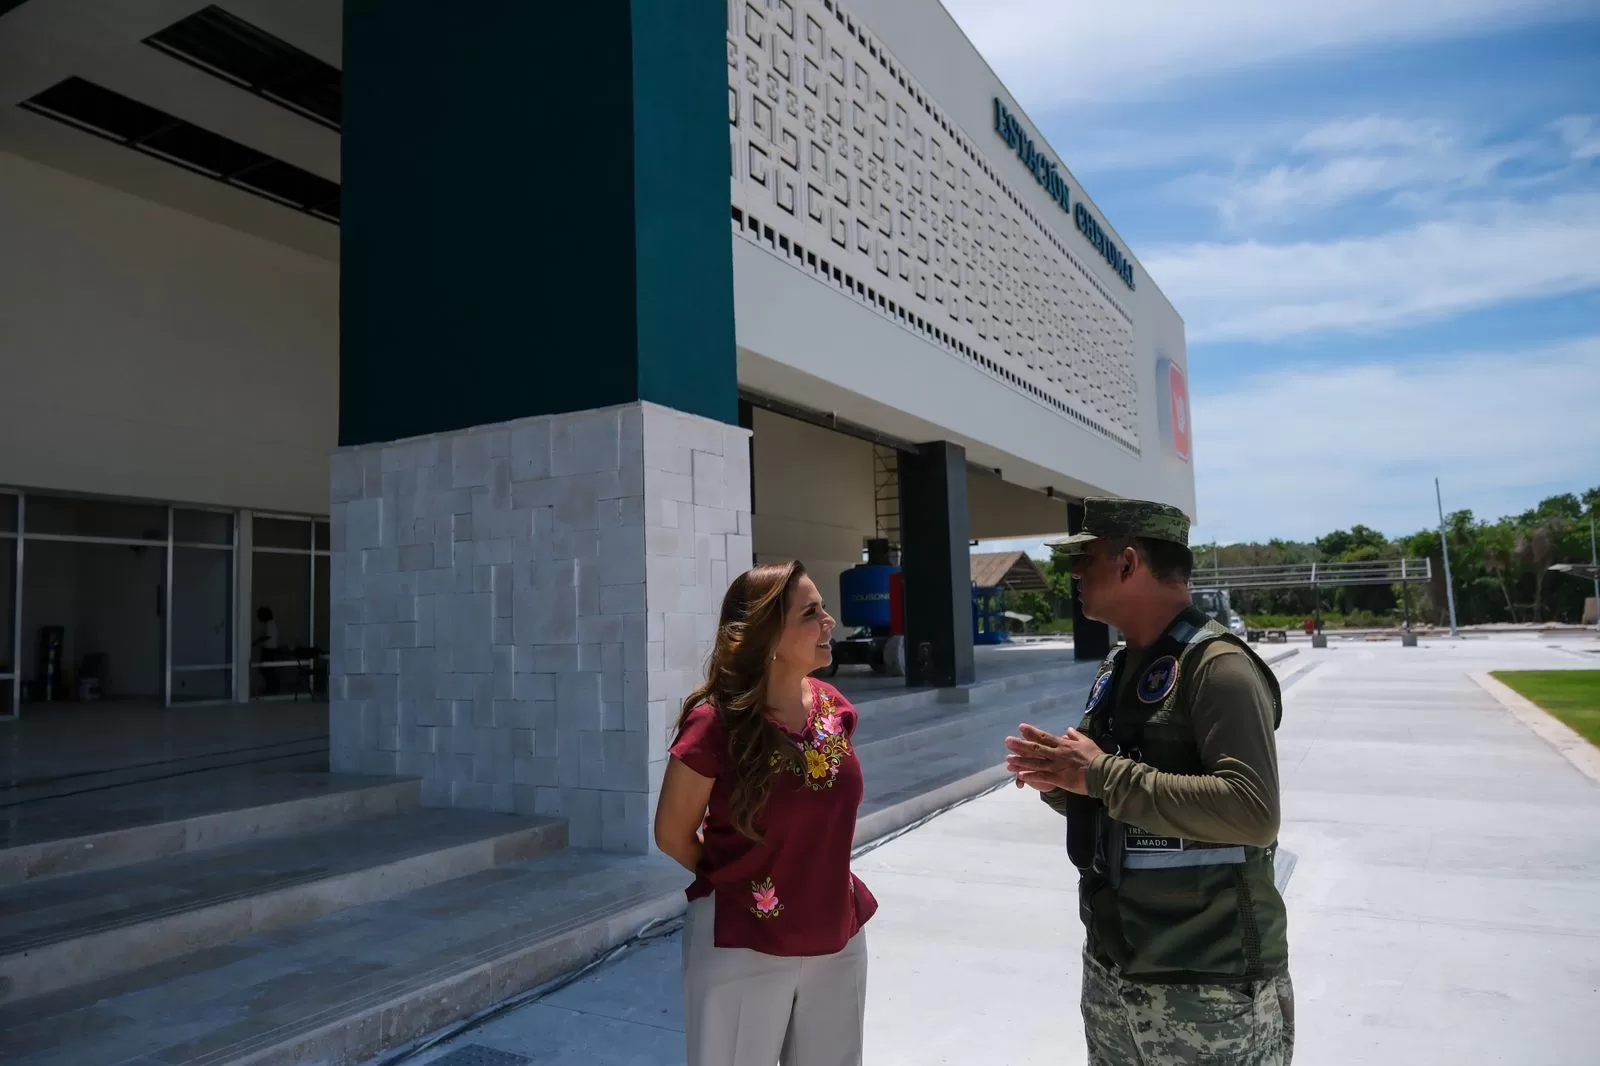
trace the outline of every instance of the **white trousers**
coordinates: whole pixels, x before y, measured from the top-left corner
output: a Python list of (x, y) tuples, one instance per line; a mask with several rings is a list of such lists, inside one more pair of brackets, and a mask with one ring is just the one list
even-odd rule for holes
[(861, 1066), (868, 957), (863, 929), (837, 954), (813, 957), (776, 957), (751, 950), (715, 947), (713, 896), (689, 903), (683, 940), (683, 974), (688, 1066)]

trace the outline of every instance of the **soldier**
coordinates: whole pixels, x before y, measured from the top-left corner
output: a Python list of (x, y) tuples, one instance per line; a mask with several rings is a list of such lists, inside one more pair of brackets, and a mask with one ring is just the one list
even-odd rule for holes
[(1281, 719), (1281, 694), (1274, 674), (1245, 643), (1191, 605), (1188, 583), (1193, 563), (1186, 516), (1173, 507), (1151, 502), (1096, 498), (1085, 501), (1083, 531), (1054, 546), (1071, 555), (1085, 615), (1119, 629), (1127, 641), (1104, 661), (1090, 691), (1081, 725), (1060, 738), (1025, 723), (1007, 742), (1009, 768), (1068, 821), (1068, 854), (1079, 871), (1079, 910), (1087, 930), (1081, 1003), (1091, 1066), (1173, 1066), (1200, 1062), (1258, 1066), (1289, 1066), (1293, 1047), (1293, 999), (1288, 967), (1285, 908), (1273, 876), (1280, 813), (1275, 731)]

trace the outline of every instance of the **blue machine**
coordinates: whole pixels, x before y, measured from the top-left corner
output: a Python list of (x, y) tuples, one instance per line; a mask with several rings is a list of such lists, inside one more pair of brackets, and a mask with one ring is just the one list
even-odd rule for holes
[(840, 600), (838, 611), (839, 627), (833, 641), (833, 661), (827, 675), (832, 676), (841, 664), (867, 665), (877, 674), (903, 674), (903, 636), (896, 633), (894, 605), (897, 594), (891, 591), (899, 579), (900, 567), (889, 562), (888, 541), (870, 541), (867, 561), (841, 573), (839, 580)]
[(901, 569), (892, 565), (861, 564), (843, 572), (839, 577), (840, 603), (839, 623), (846, 628), (867, 628), (887, 632), (891, 624), (890, 578)]
[[(869, 552), (869, 561), (843, 571), (839, 577), (840, 601), (838, 611), (839, 630), (833, 639), (833, 662), (827, 670), (828, 677), (836, 673), (840, 665), (867, 665), (877, 674), (903, 674), (904, 635), (895, 613), (895, 596), (891, 589), (901, 572), (900, 566), (881, 561), (886, 553)], [(973, 644), (990, 646), (1010, 641), (1010, 623), (1006, 616), (1008, 592), (1004, 587), (972, 586)]]
[(1007, 590), (1001, 587), (986, 587), (974, 585), (972, 590), (973, 606), (973, 639), (975, 645), (991, 645), (1004, 643), (1010, 640), (1008, 621), (1005, 615)]

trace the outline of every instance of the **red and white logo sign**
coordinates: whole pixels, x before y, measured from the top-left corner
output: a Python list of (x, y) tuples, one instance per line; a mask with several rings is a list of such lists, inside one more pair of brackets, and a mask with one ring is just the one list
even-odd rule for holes
[(1158, 362), (1158, 390), (1161, 394), (1160, 403), (1162, 433), (1168, 446), (1177, 458), (1186, 462), (1190, 461), (1192, 436), (1186, 375), (1176, 362), (1162, 357)]

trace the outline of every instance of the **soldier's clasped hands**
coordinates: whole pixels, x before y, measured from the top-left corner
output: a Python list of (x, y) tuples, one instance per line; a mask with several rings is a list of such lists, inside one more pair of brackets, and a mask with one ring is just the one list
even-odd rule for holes
[(1059, 788), (1079, 794), (1087, 794), (1087, 771), (1094, 758), (1102, 753), (1102, 749), (1091, 739), (1075, 729), (1069, 729), (1065, 736), (1057, 736), (1024, 722), (1019, 728), (1022, 737), (1007, 737), (1005, 743), (1008, 750), (1007, 769), (1015, 774), (1017, 787), (1029, 786), (1044, 792)]

